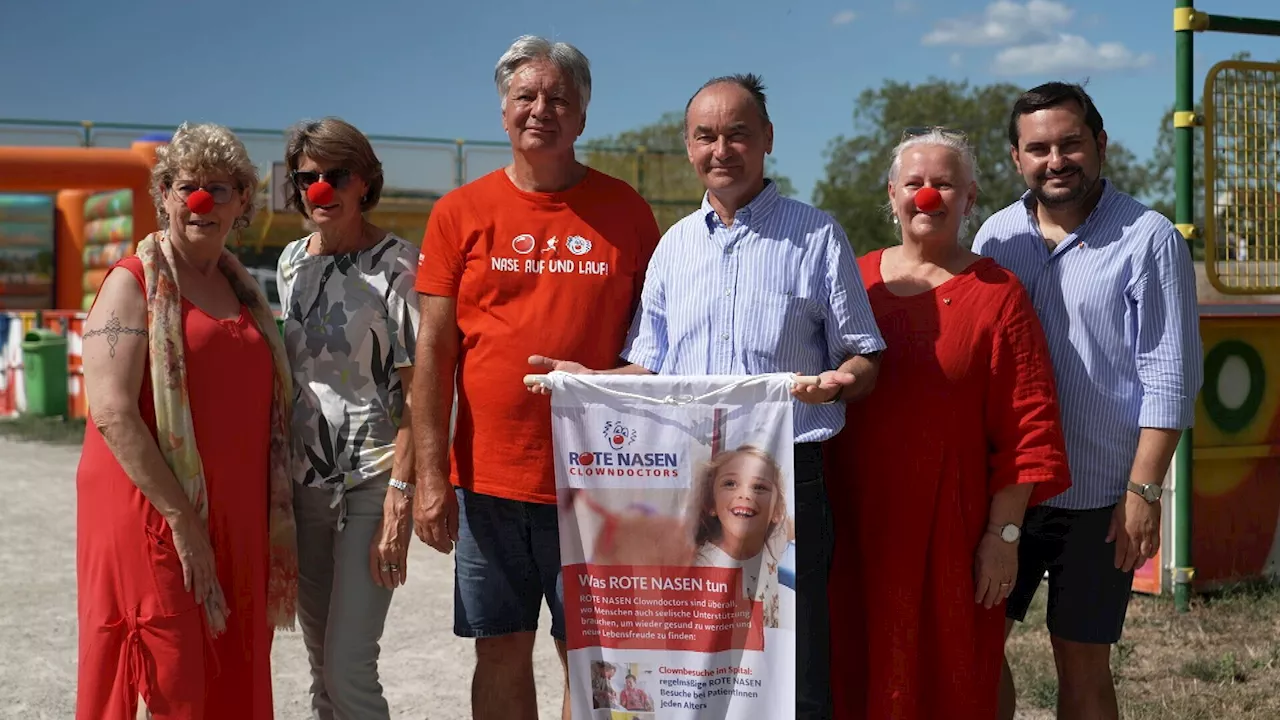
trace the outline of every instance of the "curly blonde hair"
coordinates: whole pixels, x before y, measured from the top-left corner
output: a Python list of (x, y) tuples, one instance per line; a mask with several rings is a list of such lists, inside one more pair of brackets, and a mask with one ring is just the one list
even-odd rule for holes
[[(170, 220), (163, 201), (162, 192), (170, 187), (180, 172), (205, 175), (225, 172), (230, 175), (238, 191), (243, 192), (246, 188), (256, 192), (258, 184), (258, 173), (242, 141), (227, 127), (210, 123), (184, 123), (178, 127), (169, 143), (156, 149), (157, 161), (151, 175), (151, 194), (156, 208), (160, 227), (167, 228)], [(256, 204), (251, 199), (244, 212), (234, 223), (234, 229), (246, 228), (251, 222), (256, 210)]]

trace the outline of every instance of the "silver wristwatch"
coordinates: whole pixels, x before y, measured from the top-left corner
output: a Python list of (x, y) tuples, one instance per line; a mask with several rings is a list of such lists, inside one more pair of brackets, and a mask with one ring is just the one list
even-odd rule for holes
[(393, 478), (388, 481), (388, 486), (399, 490), (405, 494), (406, 496), (411, 498), (414, 496), (415, 486)]
[(1149, 484), (1141, 484), (1129, 481), (1127, 487), (1128, 491), (1135, 493), (1149, 503), (1153, 503), (1161, 499), (1163, 489), (1161, 485), (1153, 483)]

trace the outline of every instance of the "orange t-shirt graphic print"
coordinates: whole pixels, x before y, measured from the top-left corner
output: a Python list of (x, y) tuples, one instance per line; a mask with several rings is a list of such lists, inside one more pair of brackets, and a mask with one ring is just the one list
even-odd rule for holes
[(446, 195), (435, 206), (428, 221), (416, 287), (420, 294), (456, 297), (460, 342), (457, 419), (451, 457), (451, 482), (474, 492), (515, 500), (555, 503), (555, 486), (548, 398), (531, 394), (523, 387), (522, 376), (533, 371), (527, 357), (536, 354), (579, 362), (591, 368), (609, 368), (621, 365), (620, 353), (643, 285), (644, 271), (661, 235), (649, 205), (626, 183), (591, 169), (577, 186), (561, 193), (530, 193), (517, 189), (504, 170), (498, 170)]

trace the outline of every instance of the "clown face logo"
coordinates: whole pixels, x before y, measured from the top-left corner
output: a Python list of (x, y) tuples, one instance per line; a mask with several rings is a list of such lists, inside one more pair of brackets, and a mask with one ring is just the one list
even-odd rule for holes
[(635, 431), (628, 428), (619, 422), (613, 421), (609, 421), (605, 423), (603, 433), (611, 446), (614, 450), (618, 450), (627, 444), (634, 443), (636, 436)]
[(571, 235), (568, 239), (566, 246), (570, 252), (576, 255), (583, 255), (591, 250), (592, 244), (587, 238), (576, 235)]

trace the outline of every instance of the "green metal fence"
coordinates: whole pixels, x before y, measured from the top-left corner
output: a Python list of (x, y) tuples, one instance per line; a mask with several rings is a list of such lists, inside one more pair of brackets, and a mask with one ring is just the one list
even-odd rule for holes
[[(369, 138), (384, 167), (385, 182), (389, 193), (420, 197), (436, 197), (500, 167), (511, 160), (508, 142), (369, 134)], [(587, 164), (627, 181), (649, 201), (664, 228), (698, 206), (703, 192), (683, 152), (656, 151), (643, 148), (599, 147), (580, 147), (579, 158)], [(146, 124), (7, 118), (0, 118), (0, 145), (83, 147), (127, 147), (141, 136), (154, 133), (172, 133), (174, 126)], [(263, 178), (269, 177), (272, 163), (283, 161), (285, 136), (283, 129), (231, 128), (244, 143)]]

